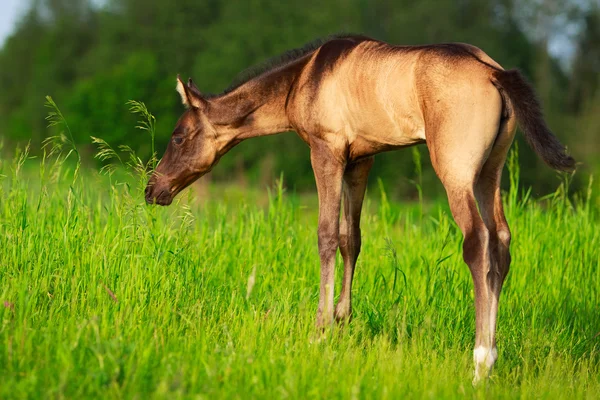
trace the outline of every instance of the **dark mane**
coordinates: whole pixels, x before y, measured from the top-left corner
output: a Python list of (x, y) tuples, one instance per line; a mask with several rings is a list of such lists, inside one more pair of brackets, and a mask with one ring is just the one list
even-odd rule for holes
[(301, 47), (289, 50), (279, 55), (266, 60), (241, 72), (224, 91), (218, 94), (205, 94), (204, 97), (208, 99), (224, 95), (231, 92), (251, 80), (267, 72), (289, 64), (316, 50), (327, 42), (336, 39), (352, 39), (369, 40), (366, 36), (351, 34), (334, 34), (310, 42)]

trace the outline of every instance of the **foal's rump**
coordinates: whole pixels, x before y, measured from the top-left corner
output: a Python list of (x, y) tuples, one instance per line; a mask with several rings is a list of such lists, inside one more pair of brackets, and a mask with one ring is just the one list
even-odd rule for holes
[(533, 89), (519, 71), (515, 70), (506, 71), (482, 51), (474, 46), (462, 44), (424, 46), (417, 70), (417, 88), (421, 94), (421, 99), (428, 145), (433, 151), (434, 164), (438, 162), (447, 163), (443, 158), (459, 159), (461, 153), (469, 153), (469, 168), (476, 170), (482, 165), (491, 151), (499, 134), (503, 131), (503, 124), (514, 125), (515, 117), (524, 133), (528, 143), (543, 161), (556, 170), (573, 171), (575, 164), (573, 158), (566, 154), (563, 146), (548, 128), (543, 118), (541, 108)]
[(503, 122), (504, 101), (501, 94), (491, 80), (491, 64), (482, 62), (463, 44), (424, 47), (415, 68), (415, 83), (423, 116), (425, 135), (433, 166), (443, 183), (462, 186), (472, 184), (492, 151)]

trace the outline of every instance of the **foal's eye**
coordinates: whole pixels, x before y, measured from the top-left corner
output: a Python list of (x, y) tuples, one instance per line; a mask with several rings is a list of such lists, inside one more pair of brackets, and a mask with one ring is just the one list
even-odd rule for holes
[(181, 137), (174, 137), (173, 140), (174, 143), (178, 145), (182, 143), (183, 142), (183, 138)]

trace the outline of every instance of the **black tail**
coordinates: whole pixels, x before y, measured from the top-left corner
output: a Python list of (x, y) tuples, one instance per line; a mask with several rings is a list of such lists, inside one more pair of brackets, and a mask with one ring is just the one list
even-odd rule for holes
[(528, 143), (531, 147), (542, 159), (546, 163), (554, 169), (569, 172), (575, 170), (575, 160), (565, 152), (565, 148), (556, 137), (549, 129), (544, 121), (540, 105), (532, 87), (526, 80), (518, 70), (496, 70), (493, 74), (495, 80), (494, 84), (509, 98), (512, 110), (515, 114), (522, 130)]

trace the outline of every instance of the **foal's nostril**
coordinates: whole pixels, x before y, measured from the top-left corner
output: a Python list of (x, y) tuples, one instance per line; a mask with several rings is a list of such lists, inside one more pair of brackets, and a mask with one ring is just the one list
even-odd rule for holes
[(148, 185), (145, 189), (145, 200), (147, 204), (151, 204), (154, 202), (152, 194), (152, 188), (149, 186)]

